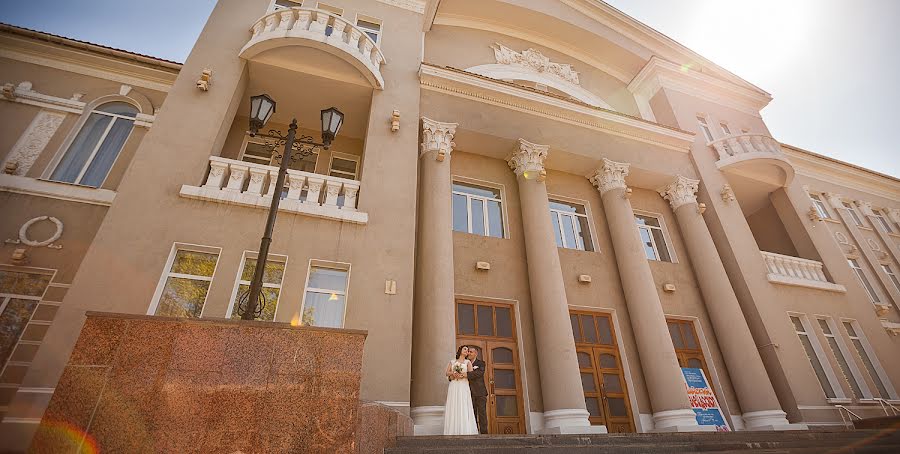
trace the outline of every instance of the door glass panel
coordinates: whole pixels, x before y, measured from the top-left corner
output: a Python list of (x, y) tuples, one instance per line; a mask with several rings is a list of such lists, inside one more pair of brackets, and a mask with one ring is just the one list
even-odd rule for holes
[(668, 327), (673, 344), (676, 349), (684, 348), (684, 344), (680, 330), (678, 324), (674, 323), (668, 323)]
[(580, 332), (579, 326), (578, 315), (574, 314), (570, 314), (570, 320), (573, 332), (573, 337), (574, 335), (575, 342), (583, 342)]
[(616, 357), (610, 354), (600, 354), (599, 360), (600, 368), (617, 368), (616, 361)]
[(582, 352), (577, 352), (578, 363), (580, 368), (591, 368), (592, 366), (591, 362), (591, 358), (589, 354)]
[(497, 327), (497, 331), (496, 335), (499, 337), (513, 338), (512, 329), (512, 325), (510, 309), (505, 307), (495, 307), (495, 314)]
[(597, 343), (596, 333), (593, 322), (593, 317), (588, 315), (580, 315), (581, 322), (584, 338), (584, 342), (593, 343)]
[(702, 362), (699, 360), (695, 358), (689, 358), (687, 361), (687, 367), (692, 368), (702, 368)]
[(695, 339), (695, 335), (694, 330), (692, 326), (688, 324), (681, 324), (681, 325), (685, 347), (689, 349), (698, 349)]
[(607, 399), (607, 403), (609, 407), (609, 411), (611, 416), (622, 416), (627, 417), (628, 415), (627, 409), (624, 398), (615, 398), (611, 397)]
[(494, 363), (501, 364), (513, 364), (513, 357), (512, 350), (505, 348), (494, 348), (492, 351), (492, 358)]
[(618, 374), (602, 374), (603, 380), (603, 387), (605, 392), (612, 392), (617, 393), (622, 392), (622, 390)]
[(585, 400), (586, 408), (590, 415), (590, 417), (602, 417), (601, 407), (600, 406), (597, 398), (590, 397), (586, 397)]
[(458, 316), (458, 334), (475, 334), (474, 309), (474, 305), (470, 304), (457, 304)]
[(498, 395), (495, 400), (496, 402), (496, 412), (497, 416), (518, 416), (517, 400), (517, 396), (506, 396)]
[(583, 390), (587, 392), (591, 392), (596, 391), (596, 386), (594, 380), (594, 375), (591, 373), (587, 373), (581, 372), (581, 378)]
[(514, 390), (516, 389), (515, 378), (515, 373), (513, 370), (499, 369), (494, 369), (494, 382), (495, 388), (500, 389), (509, 389)]
[(596, 317), (599, 334), (599, 343), (606, 345), (613, 345), (609, 319), (605, 317), (599, 316)]
[(478, 320), (478, 335), (483, 336), (493, 336), (493, 310), (491, 306), (477, 306)]

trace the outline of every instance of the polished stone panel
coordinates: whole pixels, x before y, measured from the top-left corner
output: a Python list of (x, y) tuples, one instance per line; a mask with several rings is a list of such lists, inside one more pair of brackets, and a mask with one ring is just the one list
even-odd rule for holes
[(31, 452), (68, 452), (89, 451), (92, 445), (101, 452), (291, 452), (352, 453), (357, 449), (360, 414), (359, 393), (365, 331), (292, 326), (282, 323), (209, 319), (189, 319), (89, 312), (82, 332), (31, 446)]

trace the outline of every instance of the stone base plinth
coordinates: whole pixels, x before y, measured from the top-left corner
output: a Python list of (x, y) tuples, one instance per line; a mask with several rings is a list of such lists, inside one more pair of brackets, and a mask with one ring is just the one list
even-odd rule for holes
[(355, 451), (363, 347), (366, 335), (364, 331), (295, 327), (282, 323), (204, 319), (188, 319), (90, 312), (31, 446), (31, 452), (77, 452), (95, 449), (101, 452), (292, 452), (351, 453)]
[(357, 453), (362, 454), (382, 454), (385, 448), (394, 446), (398, 436), (413, 436), (413, 423), (411, 418), (406, 414), (400, 411), (395, 407), (391, 407), (375, 402), (363, 402), (360, 407), (359, 414), (359, 422), (357, 434)]

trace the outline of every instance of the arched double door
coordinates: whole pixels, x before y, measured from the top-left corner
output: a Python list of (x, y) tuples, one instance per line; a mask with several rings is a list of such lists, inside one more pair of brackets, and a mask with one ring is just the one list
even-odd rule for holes
[(484, 380), (489, 393), (487, 403), (488, 429), (489, 434), (522, 434), (526, 433), (524, 417), (524, 404), (518, 351), (517, 347), (515, 319), (512, 305), (506, 304), (464, 300), (457, 300), (456, 322), (457, 346), (464, 345), (475, 346), (479, 351), (478, 357), (486, 362)]

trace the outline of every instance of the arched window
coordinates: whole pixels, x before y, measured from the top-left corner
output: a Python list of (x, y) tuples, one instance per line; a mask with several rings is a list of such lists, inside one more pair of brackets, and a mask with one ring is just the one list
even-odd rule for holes
[(95, 187), (99, 187), (103, 182), (133, 128), (134, 120), (138, 112), (136, 106), (123, 102), (109, 102), (99, 106), (91, 112), (65, 154), (52, 173), (51, 180)]

